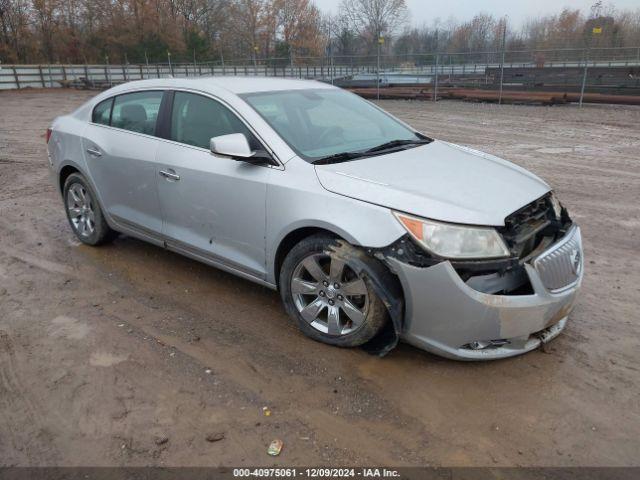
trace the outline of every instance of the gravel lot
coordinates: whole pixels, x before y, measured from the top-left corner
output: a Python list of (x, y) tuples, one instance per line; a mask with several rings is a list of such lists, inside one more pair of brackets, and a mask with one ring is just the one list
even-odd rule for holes
[[(100, 249), (80, 245), (71, 234), (58, 194), (49, 182), (43, 133), (52, 119), (81, 105), (92, 93), (60, 91), (0, 92), (0, 465), (392, 465), (493, 466), (638, 465), (640, 446), (640, 158), (640, 108), (598, 106), (530, 107), (453, 103), (379, 102), (382, 106), (430, 135), (497, 154), (535, 172), (551, 183), (583, 229), (587, 267), (583, 291), (566, 331), (546, 348), (518, 358), (488, 363), (465, 363), (443, 360), (403, 344), (383, 360), (357, 350), (342, 350), (318, 344), (302, 336), (284, 314), (277, 293), (128, 237)], [(275, 437), (285, 441), (281, 456), (269, 458), (266, 447)]]

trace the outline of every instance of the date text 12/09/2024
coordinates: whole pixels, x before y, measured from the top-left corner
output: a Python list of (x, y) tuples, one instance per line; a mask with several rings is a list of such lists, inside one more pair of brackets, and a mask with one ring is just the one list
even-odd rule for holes
[(257, 468), (253, 469), (249, 468), (233, 469), (233, 477), (238, 478), (246, 477), (269, 478), (356, 478), (397, 478), (401, 475), (397, 470), (384, 468), (297, 468)]

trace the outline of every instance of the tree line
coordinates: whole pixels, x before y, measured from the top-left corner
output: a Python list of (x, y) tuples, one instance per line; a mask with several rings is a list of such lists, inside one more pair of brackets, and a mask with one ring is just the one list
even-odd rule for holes
[(517, 29), (510, 26), (507, 19), (480, 12), (468, 21), (434, 19), (429, 25), (412, 26), (405, 0), (343, 0), (336, 15), (321, 11), (313, 0), (0, 0), (0, 61), (5, 63), (117, 63), (206, 61), (251, 63), (268, 61), (304, 64), (312, 57), (375, 55), (379, 49), (384, 54), (408, 55), (425, 52), (463, 53), (500, 50), (503, 45), (510, 50), (600, 47), (640, 47), (640, 10), (620, 11), (599, 1), (587, 12), (567, 8), (558, 14), (544, 15), (529, 19)]

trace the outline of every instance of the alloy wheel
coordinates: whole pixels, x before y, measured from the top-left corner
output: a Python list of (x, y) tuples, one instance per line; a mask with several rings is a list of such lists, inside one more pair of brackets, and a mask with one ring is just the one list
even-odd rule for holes
[(95, 213), (93, 207), (93, 201), (89, 192), (81, 183), (74, 183), (67, 189), (67, 210), (72, 224), (76, 232), (83, 237), (88, 237), (92, 235), (95, 230)]
[(364, 325), (369, 304), (369, 294), (364, 280), (350, 267), (348, 263), (335, 256), (324, 253), (315, 253), (304, 258), (295, 268), (291, 280), (291, 291), (296, 308), (304, 320), (317, 330), (328, 335), (339, 336), (352, 333)]

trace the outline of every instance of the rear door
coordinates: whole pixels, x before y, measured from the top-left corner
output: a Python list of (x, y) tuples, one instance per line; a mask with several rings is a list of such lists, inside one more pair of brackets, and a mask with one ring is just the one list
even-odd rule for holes
[(247, 127), (229, 108), (212, 98), (192, 93), (177, 91), (167, 95), (174, 95), (168, 126), (163, 134), (167, 139), (158, 151), (159, 170), (156, 176), (164, 220), (163, 233), (169, 247), (211, 263), (225, 265), (238, 272), (261, 278), (265, 278), (265, 206), (267, 183), (272, 171), (269, 167), (248, 164), (212, 154), (208, 146), (211, 137), (234, 133), (244, 133), (253, 149), (263, 148)]
[(160, 143), (155, 133), (163, 92), (156, 90), (122, 94), (98, 104), (94, 109), (92, 121), (86, 130), (83, 141), (83, 146), (90, 175), (97, 189), (101, 203), (111, 217), (122, 226), (153, 237), (159, 237), (162, 227), (162, 220), (156, 182), (156, 154)]

